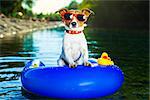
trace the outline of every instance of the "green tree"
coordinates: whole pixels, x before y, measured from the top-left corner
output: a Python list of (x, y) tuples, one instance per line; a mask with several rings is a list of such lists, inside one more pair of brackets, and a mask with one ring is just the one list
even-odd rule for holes
[[(28, 16), (32, 16), (33, 15), (32, 12), (32, 8), (34, 4), (34, 1), (32, 0), (0, 0), (0, 12), (5, 14), (6, 16), (19, 17), (19, 18), (24, 16), (20, 16), (18, 14), (20, 11), (25, 17), (27, 15)], [(24, 4), (26, 7), (25, 9), (22, 5)]]
[(83, 0), (83, 1), (79, 6), (80, 9), (84, 8), (88, 8), (92, 9), (95, 13), (95, 15), (91, 18), (90, 18), (92, 26), (97, 27), (115, 29), (149, 29), (149, 25), (148, 21), (149, 17), (149, 1), (135, 1), (131, 0), (125, 1), (120, 1), (102, 0)]
[(23, 0), (22, 3), (23, 8), (25, 9), (25, 13), (26, 17), (33, 17), (34, 15), (32, 11), (32, 7), (33, 7), (35, 3), (34, 0)]
[(34, 0), (23, 0), (22, 4), (25, 10), (26, 9), (31, 11), (33, 6), (34, 6), (35, 3)]
[(80, 5), (74, 0), (69, 4), (68, 8), (67, 6), (66, 8), (71, 9), (78, 9), (78, 5)]
[(24, 3), (26, 7), (26, 9), (31, 10), (32, 10), (33, 5), (35, 4), (33, 0), (23, 0), (22, 4), (23, 3)]
[(97, 6), (97, 2), (96, 1), (98, 0), (82, 0), (84, 1), (80, 4), (79, 5), (79, 9), (87, 8), (91, 8), (95, 6), (96, 4)]
[(21, 5), (22, 1), (23, 0), (0, 0), (0, 12), (5, 14), (6, 16), (10, 16), (15, 15), (16, 12), (16, 15), (18, 11), (22, 11), (23, 9)]

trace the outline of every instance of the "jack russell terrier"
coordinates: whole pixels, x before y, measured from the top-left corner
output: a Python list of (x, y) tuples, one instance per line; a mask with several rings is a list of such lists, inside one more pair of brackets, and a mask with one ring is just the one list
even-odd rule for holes
[(58, 11), (61, 16), (63, 22), (65, 26), (65, 34), (63, 40), (62, 52), (57, 62), (59, 66), (69, 65), (70, 68), (73, 68), (77, 66), (78, 65), (91, 66), (91, 64), (88, 60), (88, 49), (87, 42), (85, 36), (83, 32), (84, 28), (86, 25), (85, 23), (91, 14), (94, 14), (94, 12), (88, 9), (78, 10), (69, 10), (65, 8), (63, 8)]

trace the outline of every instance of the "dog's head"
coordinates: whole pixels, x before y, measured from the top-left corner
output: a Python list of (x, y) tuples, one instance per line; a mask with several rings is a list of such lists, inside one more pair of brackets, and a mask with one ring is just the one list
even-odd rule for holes
[(64, 8), (62, 9), (61, 9), (58, 11), (61, 16), (62, 20), (65, 25), (66, 30), (71, 30), (80, 31), (84, 30), (85, 25), (86, 27), (86, 22), (90, 15), (95, 13), (89, 9), (85, 8), (87, 9), (77, 10), (69, 10), (65, 8)]

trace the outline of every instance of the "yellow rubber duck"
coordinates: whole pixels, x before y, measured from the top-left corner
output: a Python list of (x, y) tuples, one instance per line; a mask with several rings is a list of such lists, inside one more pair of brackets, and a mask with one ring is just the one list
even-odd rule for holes
[(112, 61), (111, 60), (107, 53), (105, 52), (103, 52), (100, 59), (99, 57), (97, 61), (99, 65), (114, 65), (114, 62)]

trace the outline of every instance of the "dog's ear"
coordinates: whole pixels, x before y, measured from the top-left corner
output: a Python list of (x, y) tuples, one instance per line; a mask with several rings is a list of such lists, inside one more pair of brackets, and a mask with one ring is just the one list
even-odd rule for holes
[(87, 8), (83, 8), (85, 9), (82, 9), (82, 13), (87, 17), (89, 17), (92, 13), (94, 16), (95, 13), (91, 10)]
[(58, 13), (58, 11), (61, 16), (65, 14), (64, 13), (68, 12), (68, 9), (64, 8), (63, 8), (59, 10), (54, 13)]

